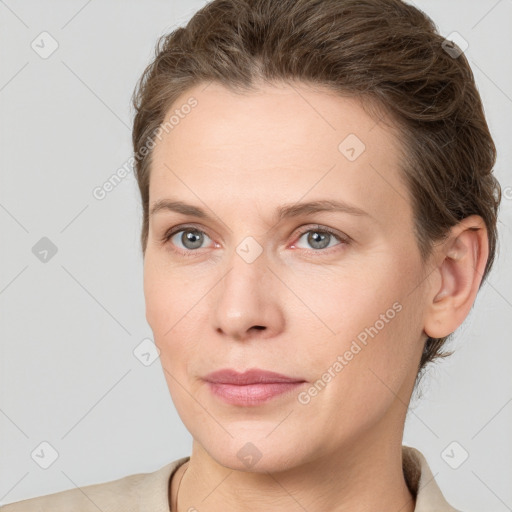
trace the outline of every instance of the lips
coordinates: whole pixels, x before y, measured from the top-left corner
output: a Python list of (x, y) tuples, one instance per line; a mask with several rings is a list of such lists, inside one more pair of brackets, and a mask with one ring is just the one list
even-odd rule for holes
[(257, 406), (267, 402), (278, 396), (288, 394), (289, 397), (292, 390), (296, 390), (306, 382), (304, 379), (300, 378), (291, 377), (277, 373), (259, 369), (253, 369), (240, 373), (231, 369), (225, 369), (211, 373), (204, 378), (210, 390), (214, 396), (229, 404), (244, 407)]
[(270, 383), (294, 383), (305, 382), (305, 379), (292, 377), (269, 371), (258, 369), (251, 369), (241, 373), (231, 369), (218, 370), (207, 375), (204, 379), (208, 382), (220, 384), (226, 384), (243, 386), (244, 385)]

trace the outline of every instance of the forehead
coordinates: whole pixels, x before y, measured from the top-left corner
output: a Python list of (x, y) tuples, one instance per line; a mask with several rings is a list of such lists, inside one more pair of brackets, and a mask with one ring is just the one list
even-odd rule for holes
[[(150, 202), (165, 198), (166, 194), (183, 195), (193, 200), (194, 194), (206, 203), (218, 204), (228, 197), (234, 206), (251, 204), (275, 206), (292, 201), (324, 199), (341, 199), (365, 209), (382, 223), (387, 223), (398, 217), (410, 216), (408, 193), (400, 177), (400, 157), (402, 149), (396, 133), (389, 125), (370, 116), (357, 98), (343, 97), (325, 89), (313, 88), (304, 84), (261, 85), (256, 91), (238, 94), (214, 82), (192, 88), (179, 98), (166, 115), (166, 121), (174, 114), (174, 122), (154, 148), (150, 185)], [(196, 102), (194, 108), (184, 108), (192, 99)]]

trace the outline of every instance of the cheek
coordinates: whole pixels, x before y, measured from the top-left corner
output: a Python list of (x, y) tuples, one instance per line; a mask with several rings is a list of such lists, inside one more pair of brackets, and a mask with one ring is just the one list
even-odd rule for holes
[[(344, 336), (342, 332), (325, 347), (317, 350), (315, 357), (316, 380), (312, 379), (310, 404), (305, 406), (318, 420), (319, 424), (335, 423), (339, 435), (359, 435), (380, 421), (394, 404), (400, 410), (409, 400), (406, 384), (415, 372), (415, 356), (411, 348), (413, 340), (407, 338), (408, 324), (401, 315), (407, 315), (405, 307), (384, 326), (376, 322), (371, 314), (360, 316), (354, 321), (359, 326), (352, 326), (352, 333), (357, 331), (364, 336)], [(333, 442), (338, 434), (334, 433)]]
[(401, 300), (399, 288), (395, 284), (397, 280), (393, 279), (392, 272), (383, 270), (382, 262), (375, 270), (370, 261), (359, 264), (359, 268), (345, 268), (303, 279), (293, 283), (294, 290), (300, 290), (299, 297), (303, 297), (309, 309), (308, 314), (299, 316), (298, 321), (303, 323), (307, 320), (312, 321), (319, 327), (324, 327), (323, 331), (339, 339), (339, 349), (343, 349), (343, 344), (357, 338), (363, 340), (371, 335), (368, 330), (376, 331), (370, 328), (376, 324), (379, 331), (384, 330), (398, 315), (396, 302)]
[(157, 342), (158, 335), (163, 329), (164, 322), (168, 322), (169, 318), (163, 312), (171, 310), (172, 295), (167, 293), (167, 281), (161, 278), (161, 274), (153, 264), (151, 259), (146, 256), (144, 268), (144, 291), (146, 310), (146, 318), (155, 336), (155, 342)]
[(202, 337), (197, 330), (204, 325), (204, 307), (205, 291), (199, 286), (197, 279), (190, 279), (161, 262), (155, 257), (146, 259), (144, 269), (144, 291), (146, 307), (146, 319), (153, 332), (154, 341), (160, 352), (160, 359), (170, 385), (175, 385), (167, 372), (177, 375), (184, 375), (186, 362), (197, 356), (198, 342)]
[(366, 272), (332, 281), (325, 287), (323, 297), (315, 291), (318, 306), (323, 305), (321, 317), (335, 334), (324, 340), (312, 337), (313, 342), (307, 350), (315, 364), (315, 371), (324, 373), (337, 362), (338, 374), (344, 373), (344, 378), (339, 380), (340, 392), (348, 391), (362, 397), (380, 396), (391, 392), (388, 387), (396, 391), (409, 373), (414, 372), (421, 333), (421, 305), (414, 293), (410, 293), (414, 286), (405, 279), (396, 264), (372, 273), (372, 265), (365, 266)]
[[(186, 281), (168, 263), (162, 255), (148, 252), (144, 263), (144, 291), (146, 310), (146, 318), (153, 331), (156, 338), (160, 338), (170, 330), (180, 319), (186, 315), (188, 310), (192, 307), (194, 291), (198, 288), (198, 284)], [(170, 337), (171, 332), (165, 337)]]
[(187, 315), (187, 310), (185, 306), (190, 302), (183, 296), (185, 288), (183, 288), (155, 267), (146, 266), (144, 274), (144, 290), (146, 305), (146, 319), (152, 330), (155, 344), (160, 352), (160, 362), (174, 406), (180, 411), (190, 406), (188, 395), (183, 393), (183, 387), (187, 381), (187, 361), (191, 356), (188, 352), (194, 348), (193, 337), (190, 320), (191, 312)]

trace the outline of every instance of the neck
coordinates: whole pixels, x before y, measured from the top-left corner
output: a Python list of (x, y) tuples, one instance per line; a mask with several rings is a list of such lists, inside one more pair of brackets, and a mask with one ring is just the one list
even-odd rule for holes
[(359, 512), (366, 511), (399, 510), (403, 512), (414, 512), (415, 499), (409, 491), (403, 475), (402, 464), (401, 432), (396, 432), (386, 440), (378, 429), (348, 443), (347, 447), (310, 460), (285, 471), (255, 472), (234, 470), (218, 464), (195, 440), (186, 472), (178, 476), (183, 476), (178, 497), (178, 511), (229, 512), (244, 510), (248, 512), (268, 510), (275, 512), (295, 510), (313, 512), (340, 512), (344, 511)]

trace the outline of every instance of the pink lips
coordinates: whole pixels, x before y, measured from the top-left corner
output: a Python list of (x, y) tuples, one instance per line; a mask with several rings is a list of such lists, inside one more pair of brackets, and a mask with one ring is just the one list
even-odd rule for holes
[(213, 393), (224, 401), (233, 405), (249, 406), (264, 403), (281, 394), (296, 388), (306, 382), (303, 378), (294, 378), (273, 372), (257, 369), (252, 369), (242, 373), (229, 369), (225, 369), (208, 374), (204, 379), (208, 384), (209, 388)]

